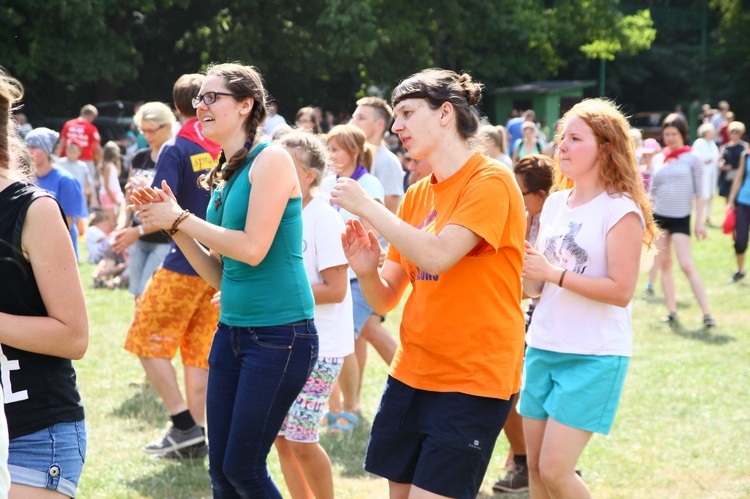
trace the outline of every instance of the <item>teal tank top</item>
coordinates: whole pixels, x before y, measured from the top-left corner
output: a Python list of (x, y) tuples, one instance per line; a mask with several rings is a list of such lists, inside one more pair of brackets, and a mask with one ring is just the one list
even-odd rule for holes
[[(287, 324), (314, 318), (314, 299), (304, 265), (303, 256), (302, 197), (289, 199), (278, 229), (266, 257), (256, 267), (227, 257), (223, 257), (223, 272), (221, 284), (220, 321), (228, 326), (249, 327), (261, 327)], [(207, 209), (206, 220), (216, 225), (233, 230), (244, 230), (252, 185), (249, 180), (249, 172), (254, 159), (268, 145), (262, 142), (252, 150), (245, 162), (224, 186), (214, 189)], [(216, 206), (217, 199), (222, 201)]]

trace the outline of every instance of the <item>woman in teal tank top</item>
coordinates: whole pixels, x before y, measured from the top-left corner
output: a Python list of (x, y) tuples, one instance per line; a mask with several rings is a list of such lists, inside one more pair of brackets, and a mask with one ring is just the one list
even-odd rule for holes
[(209, 68), (200, 94), (192, 100), (205, 136), (221, 144), (223, 151), (219, 163), (202, 182), (213, 191), (204, 222), (178, 206), (168, 185), (162, 183), (162, 189), (141, 188), (136, 194), (138, 215), (147, 229), (151, 227), (165, 230), (173, 237), (193, 267), (209, 284), (222, 291), (220, 321), (211, 347), (207, 393), (207, 425), (209, 441), (209, 472), (215, 497), (282, 497), (267, 470), (266, 458), (288, 410), (307, 380), (318, 358), (318, 337), (313, 321), (314, 303), (302, 256), (302, 203), (300, 186), (292, 158), (283, 148), (260, 142), (257, 132), (266, 116), (266, 96), (261, 76), (255, 68), (236, 64), (219, 64)]

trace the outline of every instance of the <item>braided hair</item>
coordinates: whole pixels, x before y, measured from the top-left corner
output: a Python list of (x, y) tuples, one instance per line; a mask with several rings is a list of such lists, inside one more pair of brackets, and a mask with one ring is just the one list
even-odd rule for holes
[(224, 79), (229, 93), (233, 93), (238, 101), (248, 98), (254, 98), (252, 111), (243, 124), (243, 129), (246, 135), (245, 145), (228, 160), (222, 150), (218, 163), (207, 175), (203, 175), (200, 180), (201, 185), (208, 189), (212, 189), (221, 181), (228, 181), (243, 164), (262, 130), (261, 126), (267, 115), (267, 106), (268, 96), (265, 90), (262, 77), (257, 68), (236, 63), (226, 63), (208, 66), (206, 76), (218, 76)]

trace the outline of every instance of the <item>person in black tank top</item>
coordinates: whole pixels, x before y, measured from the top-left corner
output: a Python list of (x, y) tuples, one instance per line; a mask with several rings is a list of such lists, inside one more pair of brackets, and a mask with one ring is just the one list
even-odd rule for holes
[(4, 373), (2, 381), (9, 440), (7, 470), (0, 464), (0, 494), (5, 495), (7, 483), (5, 478), (10, 470), (11, 496), (28, 497), (38, 488), (48, 488), (74, 498), (86, 451), (86, 431), (83, 407), (76, 383), (76, 374), (71, 361), (82, 358), (88, 346), (88, 318), (75, 256), (62, 209), (48, 192), (32, 184), (20, 169), (11, 150), (15, 138), (8, 131), (10, 106), (21, 98), (20, 85), (10, 77), (0, 72), (0, 364)]

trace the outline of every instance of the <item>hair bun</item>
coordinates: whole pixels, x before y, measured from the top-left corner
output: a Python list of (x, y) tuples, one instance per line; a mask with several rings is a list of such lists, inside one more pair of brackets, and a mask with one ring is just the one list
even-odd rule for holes
[(459, 76), (458, 84), (460, 84), (466, 97), (469, 106), (474, 106), (478, 104), (482, 96), (481, 88), (482, 90), (482, 85), (474, 82), (469, 74), (464, 73)]

